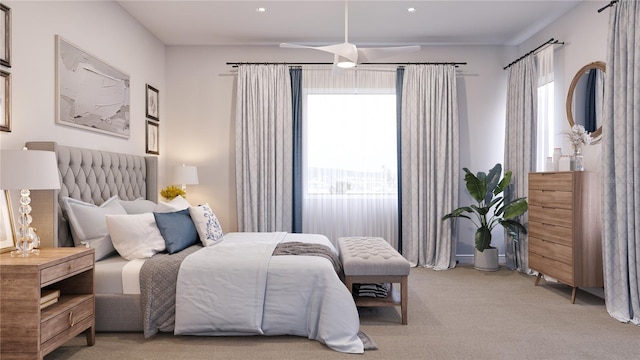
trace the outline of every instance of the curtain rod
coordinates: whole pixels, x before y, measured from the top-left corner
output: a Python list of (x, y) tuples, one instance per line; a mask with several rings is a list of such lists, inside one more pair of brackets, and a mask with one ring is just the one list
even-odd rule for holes
[(618, 2), (618, 0), (615, 0), (611, 1), (605, 6), (597, 10), (598, 13), (600, 13), (606, 9), (614, 5)]
[(503, 68), (503, 70), (505, 70), (523, 59), (527, 56), (534, 53), (538, 50), (546, 46), (547, 45), (552, 45), (559, 44), (563, 45), (564, 43), (554, 39), (555, 38), (551, 38), (551, 39), (541, 45), (530, 51), (525, 54), (519, 58), (515, 60)]
[[(226, 65), (230, 65), (234, 67), (238, 67), (240, 65), (290, 65), (294, 66), (303, 65), (333, 65), (333, 63), (319, 62), (298, 62), (294, 63), (280, 62), (227, 62)], [(404, 62), (402, 63), (397, 62), (393, 63), (362, 63), (358, 65), (454, 65), (456, 68), (460, 65), (467, 65), (467, 62)]]

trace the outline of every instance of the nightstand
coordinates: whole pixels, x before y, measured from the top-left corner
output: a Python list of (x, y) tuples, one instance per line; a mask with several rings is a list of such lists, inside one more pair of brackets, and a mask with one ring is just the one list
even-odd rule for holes
[[(85, 331), (88, 346), (94, 345), (95, 341), (94, 249), (80, 248), (41, 248), (40, 254), (27, 257), (11, 257), (9, 253), (0, 254), (0, 356), (3, 360), (16, 359), (41, 359), (47, 354), (74, 337)], [(41, 310), (41, 295), (43, 290), (60, 290), (60, 295), (57, 302)]]

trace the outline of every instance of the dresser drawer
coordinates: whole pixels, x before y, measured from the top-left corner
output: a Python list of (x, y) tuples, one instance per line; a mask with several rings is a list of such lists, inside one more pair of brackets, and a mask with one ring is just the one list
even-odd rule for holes
[[(93, 296), (86, 296), (83, 301), (74, 306), (68, 307), (62, 303), (57, 307), (59, 310), (57, 314), (52, 316), (43, 316), (43, 321), (41, 325), (41, 343), (43, 343), (55, 336), (66, 331), (87, 318), (91, 317), (94, 312), (94, 300)], [(56, 309), (56, 305), (52, 305), (52, 309)], [(61, 303), (66, 300), (61, 298)]]
[(533, 237), (544, 240), (549, 241), (567, 246), (573, 246), (573, 229), (565, 227), (529, 221), (529, 237)]
[(563, 209), (567, 209), (571, 210), (573, 207), (573, 197), (571, 192), (565, 191), (560, 191), (554, 190), (550, 191), (544, 190), (530, 190), (528, 196), (528, 200), (531, 205), (535, 206), (557, 208)]
[(41, 277), (41, 285), (45, 286), (52, 282), (55, 282), (67, 277), (78, 272), (92, 268), (94, 263), (94, 258), (92, 254), (89, 254), (46, 268), (42, 269), (40, 277)]
[(568, 209), (562, 209), (547, 207), (535, 206), (530, 204), (529, 209), (529, 221), (566, 227), (569, 228), (573, 227), (573, 211)]
[(552, 277), (566, 284), (573, 286), (573, 268), (570, 266), (561, 262), (541, 256), (531, 252), (529, 252), (529, 267), (541, 273)]
[(529, 173), (529, 189), (550, 190), (555, 190), (571, 192), (572, 191), (573, 173), (571, 172), (560, 172), (556, 173)]
[(573, 265), (573, 255), (571, 247), (547, 241), (530, 236), (529, 239), (529, 251), (541, 256), (558, 261), (564, 263), (568, 265)]

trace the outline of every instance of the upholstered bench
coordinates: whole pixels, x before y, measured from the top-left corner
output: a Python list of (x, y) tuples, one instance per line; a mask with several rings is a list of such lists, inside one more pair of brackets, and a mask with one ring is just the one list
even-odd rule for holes
[[(344, 271), (346, 287), (353, 293), (353, 284), (365, 284), (390, 283), (391, 287), (386, 297), (364, 297), (354, 296), (357, 306), (401, 306), (402, 324), (407, 325), (408, 285), (408, 277), (410, 270), (410, 263), (388, 243), (383, 238), (375, 237), (340, 237), (338, 241), (340, 256)], [(400, 292), (399, 296), (394, 284), (400, 284)]]

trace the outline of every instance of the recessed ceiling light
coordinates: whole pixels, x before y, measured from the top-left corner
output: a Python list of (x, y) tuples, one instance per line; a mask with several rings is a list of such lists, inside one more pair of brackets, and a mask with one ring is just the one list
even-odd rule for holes
[(407, 7), (407, 11), (410, 13), (414, 13), (418, 10), (417, 9), (413, 7), (409, 7), (408, 9)]
[(257, 9), (256, 7), (256, 11), (260, 13), (262, 13), (266, 12), (266, 8), (262, 7), (258, 7)]

